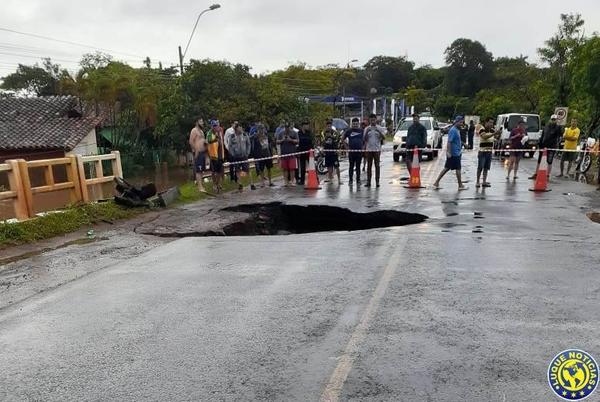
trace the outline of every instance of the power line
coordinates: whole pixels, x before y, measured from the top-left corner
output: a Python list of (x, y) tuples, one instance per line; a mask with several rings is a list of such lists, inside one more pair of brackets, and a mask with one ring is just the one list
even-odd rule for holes
[(127, 55), (144, 59), (146, 57), (135, 54), (129, 53), (116, 51), (108, 49), (80, 43), (71, 41), (64, 40), (36, 34), (28, 33), (0, 27), (0, 31), (3, 31), (23, 35), (55, 42), (67, 44), (80, 47), (89, 48), (105, 52)]

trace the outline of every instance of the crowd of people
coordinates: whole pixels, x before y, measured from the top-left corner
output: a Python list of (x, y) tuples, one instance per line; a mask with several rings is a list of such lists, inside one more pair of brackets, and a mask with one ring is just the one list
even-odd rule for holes
[(308, 152), (316, 147), (322, 147), (329, 180), (333, 182), (336, 173), (338, 184), (342, 184), (340, 172), (340, 159), (339, 155), (341, 148), (347, 153), (350, 164), (350, 185), (354, 184), (355, 177), (357, 186), (361, 186), (361, 163), (367, 175), (365, 187), (380, 186), (380, 155), (385, 138), (385, 133), (377, 123), (377, 116), (371, 115), (368, 122), (362, 122), (357, 118), (352, 119), (351, 125), (347, 130), (340, 132), (334, 128), (332, 119), (327, 119), (324, 130), (318, 135), (312, 132), (310, 122), (306, 120), (302, 121), (299, 129), (294, 128), (293, 122), (284, 122), (270, 135), (265, 124), (258, 122), (246, 130), (235, 120), (229, 128), (224, 130), (218, 120), (211, 120), (207, 132), (203, 118), (199, 118), (190, 133), (189, 141), (194, 157), (195, 178), (199, 191), (205, 192), (204, 175), (210, 170), (214, 192), (218, 193), (222, 192), (225, 172), (225, 164), (229, 164), (229, 176), (231, 181), (236, 183), (239, 191), (243, 191), (242, 177), (248, 176), (251, 190), (258, 189), (250, 172), (250, 161), (254, 162), (257, 177), (260, 181), (262, 187), (273, 186), (272, 171), (276, 154), (281, 169), (285, 186), (305, 186), (309, 157)]
[[(246, 130), (236, 120), (225, 131), (218, 120), (211, 120), (207, 132), (203, 119), (198, 119), (190, 134), (189, 142), (194, 155), (197, 188), (204, 193), (203, 176), (210, 170), (214, 191), (219, 194), (223, 189), (225, 166), (228, 161), (229, 179), (237, 184), (239, 191), (243, 191), (242, 177), (248, 176), (251, 190), (257, 188), (249, 169), (254, 168), (261, 187), (274, 186), (272, 179), (275, 155), (282, 171), (284, 186), (305, 186), (309, 156), (308, 151), (318, 147), (322, 150), (327, 171), (327, 181), (342, 184), (340, 169), (340, 153), (347, 154), (349, 166), (348, 175), (350, 185), (362, 186), (361, 173), (366, 171), (366, 187), (380, 187), (381, 172), (380, 167), (382, 146), (385, 139), (385, 132), (377, 123), (377, 116), (371, 115), (368, 122), (353, 118), (350, 127), (342, 132), (334, 128), (332, 119), (326, 119), (324, 131), (317, 135), (312, 132), (310, 122), (305, 119), (297, 130), (292, 122), (282, 122), (271, 135), (264, 123), (257, 123)], [(466, 190), (461, 174), (463, 149), (471, 151), (474, 147), (474, 136), (479, 135), (478, 162), (475, 187), (480, 188), (492, 187), (487, 177), (491, 168), (494, 145), (502, 133), (502, 129), (495, 126), (492, 117), (477, 125), (471, 120), (467, 126), (462, 116), (456, 116), (448, 135), (445, 166), (433, 184), (433, 189), (439, 189), (441, 180), (450, 170), (455, 172), (459, 190)], [(547, 149), (548, 176), (551, 171), (556, 152), (564, 139), (564, 152), (562, 152), (559, 177), (569, 175), (577, 156), (576, 151), (581, 132), (574, 118), (566, 129), (557, 124), (557, 116), (553, 115), (543, 131), (538, 145), (539, 149)], [(520, 160), (525, 152), (524, 146), (528, 135), (526, 122), (522, 119), (510, 133), (509, 142), (510, 146), (506, 180), (517, 180)], [(427, 145), (427, 131), (420, 121), (419, 114), (413, 114), (413, 123), (408, 130), (406, 140), (406, 149), (424, 149)], [(409, 173), (411, 170), (412, 158), (409, 154), (405, 159)], [(537, 172), (544, 154), (539, 152)], [(530, 179), (536, 179), (535, 173)]]

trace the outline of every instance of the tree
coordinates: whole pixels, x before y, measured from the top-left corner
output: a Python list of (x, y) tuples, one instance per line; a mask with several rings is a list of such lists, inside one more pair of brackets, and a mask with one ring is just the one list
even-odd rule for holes
[[(492, 86), (497, 95), (505, 99), (511, 106), (511, 111), (517, 111), (527, 113), (539, 113), (540, 107), (551, 94), (551, 89), (544, 77), (545, 71), (528, 62), (526, 55), (514, 58), (503, 57), (495, 60), (495, 78)], [(489, 97), (480, 97), (478, 94), (478, 103), (484, 99), (489, 99)]]
[(445, 58), (447, 66), (446, 73), (446, 86), (449, 92), (461, 96), (473, 97), (480, 90), (488, 86), (493, 78), (493, 57), (480, 42), (462, 38), (454, 41), (445, 51)]
[(82, 69), (81, 74), (97, 69), (106, 67), (113, 61), (113, 57), (111, 55), (98, 51), (94, 53), (87, 53), (83, 55), (81, 61), (79, 63)]
[(59, 95), (61, 92), (61, 80), (72, 80), (69, 74), (66, 70), (60, 68), (59, 64), (53, 64), (50, 58), (45, 58), (41, 67), (37, 62), (34, 66), (19, 65), (16, 72), (9, 75), (3, 78), (3, 83), (0, 87), (3, 89), (15, 91), (24, 91), (30, 94), (34, 94), (37, 96), (46, 96)]
[(586, 109), (587, 132), (592, 133), (600, 126), (600, 37), (593, 37), (580, 47), (571, 61), (570, 67), (573, 71), (572, 84), (575, 90), (575, 96)]
[(404, 98), (407, 105), (415, 107), (415, 111), (419, 112), (423, 112), (427, 110), (433, 108), (433, 100), (428, 94), (426, 90), (414, 87), (409, 87), (404, 94)]
[(382, 87), (389, 88), (393, 91), (398, 91), (407, 87), (410, 83), (414, 76), (414, 63), (408, 60), (404, 57), (376, 56), (369, 60), (364, 66), (366, 73), (366, 78), (377, 83), (371, 87)]
[(583, 28), (584, 22), (580, 14), (561, 14), (561, 23), (556, 34), (545, 42), (545, 47), (537, 49), (541, 59), (549, 64), (552, 77), (557, 82), (556, 89), (556, 101), (561, 105), (567, 105), (571, 80), (569, 68), (569, 63), (575, 53), (585, 40), (584, 32)]
[(431, 90), (436, 88), (443, 84), (445, 75), (444, 69), (436, 69), (429, 65), (425, 65), (414, 70), (415, 76), (413, 83), (414, 87), (421, 88), (427, 90)]

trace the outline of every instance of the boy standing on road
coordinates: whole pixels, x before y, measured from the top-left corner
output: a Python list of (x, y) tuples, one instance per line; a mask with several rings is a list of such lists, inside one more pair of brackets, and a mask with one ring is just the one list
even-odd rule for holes
[(371, 187), (372, 171), (373, 164), (375, 164), (375, 175), (376, 187), (380, 187), (380, 157), (383, 141), (384, 143), (385, 138), (384, 134), (378, 126), (377, 128), (377, 119), (375, 114), (370, 114), (370, 125), (365, 129), (364, 138), (365, 148), (367, 160), (367, 183), (364, 187)]
[(203, 174), (206, 169), (206, 141), (203, 129), (204, 123), (202, 118), (197, 118), (195, 127), (190, 131), (189, 142), (192, 152), (193, 152), (195, 177), (199, 192), (205, 192), (203, 184)]
[[(493, 119), (490, 118), (486, 120), (484, 128), (479, 131), (480, 141), (480, 145), (478, 155), (478, 162), (477, 175), (476, 188), (482, 187), (491, 187), (491, 184), (487, 180), (488, 173), (491, 168), (492, 154), (494, 140), (500, 136), (501, 131), (496, 131), (493, 126)], [(480, 185), (480, 179), (483, 172), (483, 183)]]
[(208, 153), (210, 160), (210, 166), (212, 174), (213, 188), (212, 190), (219, 194), (222, 190), (223, 175), (224, 175), (223, 163), (225, 158), (225, 151), (223, 133), (218, 121), (213, 119), (211, 122), (211, 128), (207, 134), (206, 138)]
[(448, 135), (447, 154), (447, 160), (444, 168), (433, 185), (434, 189), (439, 189), (440, 180), (451, 170), (455, 170), (457, 178), (459, 191), (468, 189), (463, 184), (461, 176), (461, 164), (462, 146), (460, 129), (464, 124), (464, 118), (461, 116), (457, 116), (455, 120), (454, 125), (450, 130)]
[(297, 169), (295, 156), (286, 156), (296, 152), (296, 147), (299, 142), (298, 134), (293, 129), (290, 123), (286, 123), (284, 130), (280, 131), (276, 138), (277, 145), (280, 145), (280, 151), (282, 156), (280, 160), (280, 165), (283, 172), (284, 184), (287, 188), (290, 184), (292, 179), (295, 175)]
[(570, 127), (565, 130), (564, 137), (564, 150), (562, 154), (560, 168), (560, 174), (556, 177), (563, 177), (564, 168), (565, 162), (568, 162), (567, 172), (567, 176), (569, 176), (572, 165), (577, 156), (576, 152), (568, 152), (576, 150), (580, 135), (580, 130), (577, 126), (577, 120), (572, 118)]
[(362, 151), (364, 148), (364, 131), (359, 127), (359, 118), (353, 118), (351, 122), (351, 127), (344, 134), (344, 138), (348, 143), (348, 148), (350, 152), (348, 153), (349, 165), (349, 185), (353, 186), (353, 175), (356, 170), (356, 180), (357, 186), (361, 185), (360, 169), (361, 167)]
[(339, 158), (337, 151), (339, 149), (341, 141), (341, 135), (333, 128), (331, 119), (326, 119), (326, 128), (322, 133), (320, 142), (325, 154), (325, 163), (328, 173), (328, 180), (332, 183), (334, 170), (337, 172), (338, 184), (342, 184), (340, 177), (341, 177), (340, 173)]

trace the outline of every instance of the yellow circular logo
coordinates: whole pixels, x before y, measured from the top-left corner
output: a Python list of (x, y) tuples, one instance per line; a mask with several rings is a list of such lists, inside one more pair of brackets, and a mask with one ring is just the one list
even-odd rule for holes
[(558, 396), (566, 400), (581, 400), (586, 398), (592, 394), (596, 388), (598, 379), (598, 367), (593, 357), (585, 351), (576, 349), (571, 349), (559, 353), (551, 362), (548, 369), (548, 377), (549, 385)]

